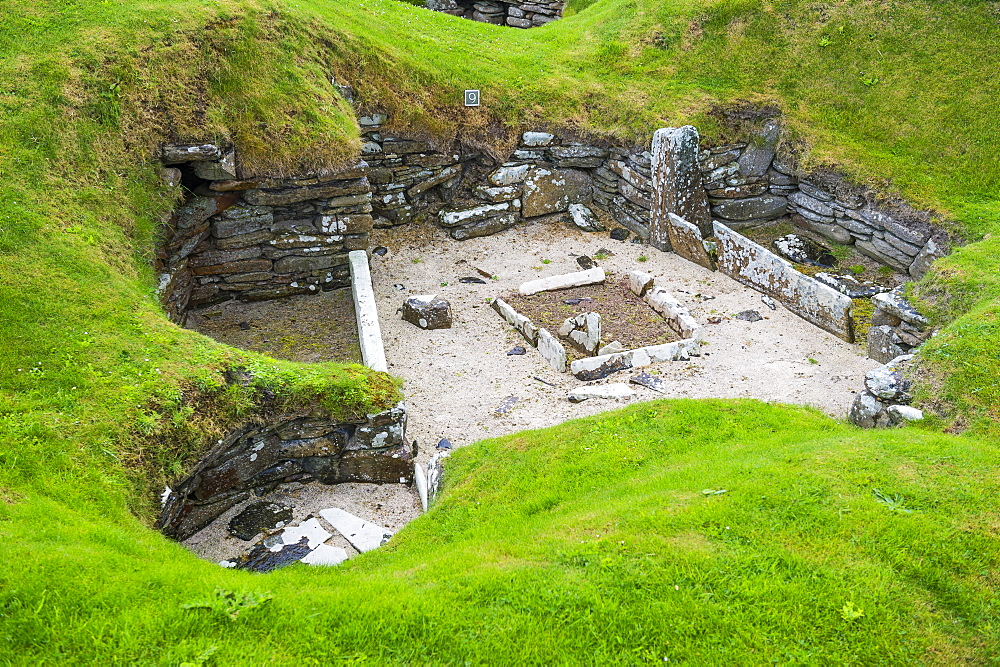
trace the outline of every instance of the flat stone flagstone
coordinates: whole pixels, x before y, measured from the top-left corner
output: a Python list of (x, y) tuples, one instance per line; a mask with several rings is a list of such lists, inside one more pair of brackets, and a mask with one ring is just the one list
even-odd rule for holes
[(386, 543), (394, 533), (387, 528), (372, 523), (338, 508), (330, 508), (319, 511), (320, 516), (325, 520), (347, 539), (359, 552), (366, 552), (379, 547)]

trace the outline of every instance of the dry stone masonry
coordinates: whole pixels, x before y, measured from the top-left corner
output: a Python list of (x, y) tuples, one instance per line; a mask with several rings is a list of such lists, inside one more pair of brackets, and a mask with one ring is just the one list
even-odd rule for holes
[(561, 17), (565, 4), (564, 0), (558, 0), (551, 2), (525, 2), (518, 0), (511, 2), (503, 2), (496, 0), (426, 0), (425, 5), (427, 9), (486, 23), (522, 28), (529, 28), (544, 25)]
[(171, 319), (182, 322), (188, 308), (211, 305), (232, 299), (254, 301), (311, 293), (350, 285), (348, 252), (367, 248), (372, 222), (371, 187), (367, 178), (368, 165), (362, 162), (352, 168), (335, 173), (320, 173), (293, 179), (236, 179), (233, 153), (212, 145), (166, 146), (163, 150), (163, 162), (182, 166), (165, 169), (164, 178), (169, 182), (184, 183), (190, 192), (186, 202), (174, 212), (167, 225), (168, 240), (161, 249), (157, 263), (160, 279), (160, 294)]
[(167, 497), (156, 526), (169, 536), (182, 541), (207, 525), (230, 508), (254, 495), (259, 496), (283, 483), (298, 481), (316, 481), (326, 484), (348, 482), (409, 483), (412, 478), (414, 453), (405, 437), (406, 408), (401, 404), (358, 422), (340, 423), (321, 416), (288, 414), (275, 417), (263, 425), (252, 424), (231, 432), (206, 454), (191, 473), (175, 485)]

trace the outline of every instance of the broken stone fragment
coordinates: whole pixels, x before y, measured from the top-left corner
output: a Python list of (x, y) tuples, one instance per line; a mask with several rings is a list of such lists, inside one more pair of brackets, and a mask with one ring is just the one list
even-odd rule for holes
[(392, 537), (393, 532), (387, 528), (368, 521), (339, 508), (330, 508), (319, 511), (320, 516), (349, 541), (354, 548), (363, 553), (379, 547), (386, 543)]
[(570, 402), (578, 403), (591, 398), (619, 400), (627, 399), (637, 395), (625, 383), (611, 383), (613, 384), (597, 385), (580, 387), (570, 392), (567, 397)]
[(569, 212), (573, 223), (580, 229), (584, 231), (591, 232), (603, 231), (605, 228), (598, 219), (591, 209), (584, 204), (580, 203), (574, 203), (569, 206)]
[(567, 337), (579, 348), (586, 353), (593, 354), (597, 349), (600, 343), (601, 331), (601, 318), (597, 312), (580, 313), (573, 317), (566, 319), (558, 331), (559, 335)]
[(903, 405), (890, 405), (886, 411), (891, 420), (896, 424), (902, 425), (909, 422), (922, 420), (924, 417), (923, 412), (919, 409)]
[(577, 263), (582, 269), (587, 270), (594, 268), (596, 266), (592, 258), (586, 255), (581, 255), (576, 258)]
[(522, 133), (522, 145), (530, 147), (536, 147), (547, 146), (551, 144), (554, 138), (554, 135), (546, 132), (529, 132)]
[(409, 298), (404, 302), (402, 312), (402, 319), (426, 330), (448, 328), (452, 327), (452, 314), (449, 302), (434, 295), (418, 295)]
[(667, 393), (667, 385), (662, 379), (657, 378), (646, 372), (643, 372), (629, 379), (631, 383), (639, 385), (661, 393)]
[(749, 322), (757, 322), (762, 320), (763, 318), (758, 311), (754, 310), (745, 310), (736, 315), (736, 319), (737, 319)]
[(632, 292), (641, 298), (646, 296), (647, 292), (653, 288), (655, 280), (653, 276), (647, 273), (639, 271), (631, 271), (628, 275), (629, 287)]
[(619, 341), (615, 340), (602, 347), (598, 351), (598, 356), (603, 356), (627, 351), (626, 348)]
[(610, 232), (610, 237), (614, 240), (623, 241), (627, 241), (630, 235), (630, 230), (620, 227), (615, 229)]
[(773, 243), (779, 254), (794, 262), (828, 268), (835, 266), (837, 262), (836, 258), (832, 255), (830, 249), (807, 238), (794, 234), (789, 234), (775, 239)]

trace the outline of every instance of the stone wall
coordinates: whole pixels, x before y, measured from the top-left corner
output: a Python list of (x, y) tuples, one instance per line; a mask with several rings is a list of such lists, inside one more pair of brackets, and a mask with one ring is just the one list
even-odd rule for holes
[(406, 408), (400, 405), (359, 422), (341, 423), (322, 417), (288, 414), (270, 418), (265, 425), (248, 425), (234, 431), (218, 442), (201, 460), (192, 473), (175, 485), (167, 498), (156, 526), (169, 536), (182, 541), (191, 536), (231, 507), (255, 494), (262, 495), (282, 483), (316, 481), (326, 484), (347, 482), (410, 483), (413, 475), (413, 452), (405, 437)]
[(520, 28), (529, 28), (544, 25), (561, 17), (565, 6), (565, 0), (557, 0), (546, 2), (541, 0), (535, 1), (514, 0), (510, 2), (504, 2), (497, 0), (426, 0), (425, 8), (477, 21)]
[(853, 245), (863, 254), (898, 271), (920, 278), (934, 260), (948, 253), (949, 237), (930, 223), (929, 216), (901, 204), (889, 206), (876, 203), (872, 195), (832, 174), (818, 173), (812, 175), (800, 173), (793, 162), (777, 153), (781, 127), (772, 119), (752, 142), (730, 144), (703, 149), (700, 157), (703, 181), (711, 207), (712, 217), (737, 230), (788, 218), (795, 225), (815, 232), (837, 243)]
[(253, 301), (310, 293), (350, 285), (348, 252), (367, 248), (372, 222), (372, 189), (367, 178), (368, 166), (364, 161), (352, 168), (335, 173), (318, 173), (291, 179), (239, 180), (231, 163), (226, 168), (217, 160), (195, 159), (179, 164), (179, 157), (213, 155), (214, 146), (167, 146), (164, 150), (164, 162), (181, 165), (163, 169), (167, 183), (183, 184), (190, 193), (183, 205), (176, 210), (166, 226), (167, 241), (161, 247), (156, 267), (160, 276), (159, 292), (170, 318), (182, 322), (186, 309), (218, 303), (234, 298)]
[(928, 320), (903, 298), (901, 287), (890, 292), (877, 295), (871, 299), (875, 308), (872, 316), (871, 327), (868, 333), (868, 351), (869, 357), (881, 363), (888, 363), (893, 359), (908, 354), (925, 341), (931, 334)]

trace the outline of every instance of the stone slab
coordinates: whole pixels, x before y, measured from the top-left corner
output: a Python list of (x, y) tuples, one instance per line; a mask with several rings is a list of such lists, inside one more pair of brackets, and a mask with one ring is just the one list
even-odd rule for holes
[(669, 225), (668, 213), (673, 213), (686, 220), (700, 229), (703, 235), (710, 235), (712, 222), (699, 166), (699, 134), (692, 125), (679, 128), (665, 128), (655, 131), (652, 142), (652, 181), (654, 193), (651, 214), (650, 244), (663, 251), (670, 250)]
[(718, 264), (720, 270), (740, 282), (779, 301), (795, 314), (829, 332), (849, 342), (854, 342), (854, 334), (851, 299), (836, 290), (797, 271), (790, 263), (716, 221), (714, 229), (718, 244)]
[(699, 228), (673, 213), (667, 213), (667, 230), (671, 246), (675, 253), (688, 260), (711, 270), (715, 269), (712, 259), (705, 247), (703, 236)]
[(363, 361), (366, 366), (376, 371), (387, 372), (387, 364), (367, 255), (365, 251), (357, 250), (349, 253), (349, 257), (352, 291), (355, 306), (357, 326)]
[(564, 346), (550, 333), (545, 328), (539, 329), (537, 348), (542, 357), (558, 372), (565, 372), (567, 367), (567, 357)]
[(348, 554), (345, 549), (324, 544), (321, 544), (299, 561), (305, 564), (320, 566), (333, 566), (338, 565), (348, 559)]
[(541, 292), (600, 283), (605, 282), (606, 276), (604, 269), (596, 266), (595, 268), (573, 273), (557, 275), (526, 282), (519, 287), (519, 293), (526, 296)]
[(523, 335), (531, 345), (537, 347), (538, 341), (539, 329), (525, 316), (517, 313), (515, 309), (501, 299), (498, 298), (493, 301), (491, 305), (496, 312), (506, 321)]
[(373, 523), (356, 516), (340, 508), (329, 508), (319, 511), (320, 516), (347, 539), (358, 551), (363, 553), (379, 547), (386, 543), (392, 537), (393, 532), (387, 528)]

